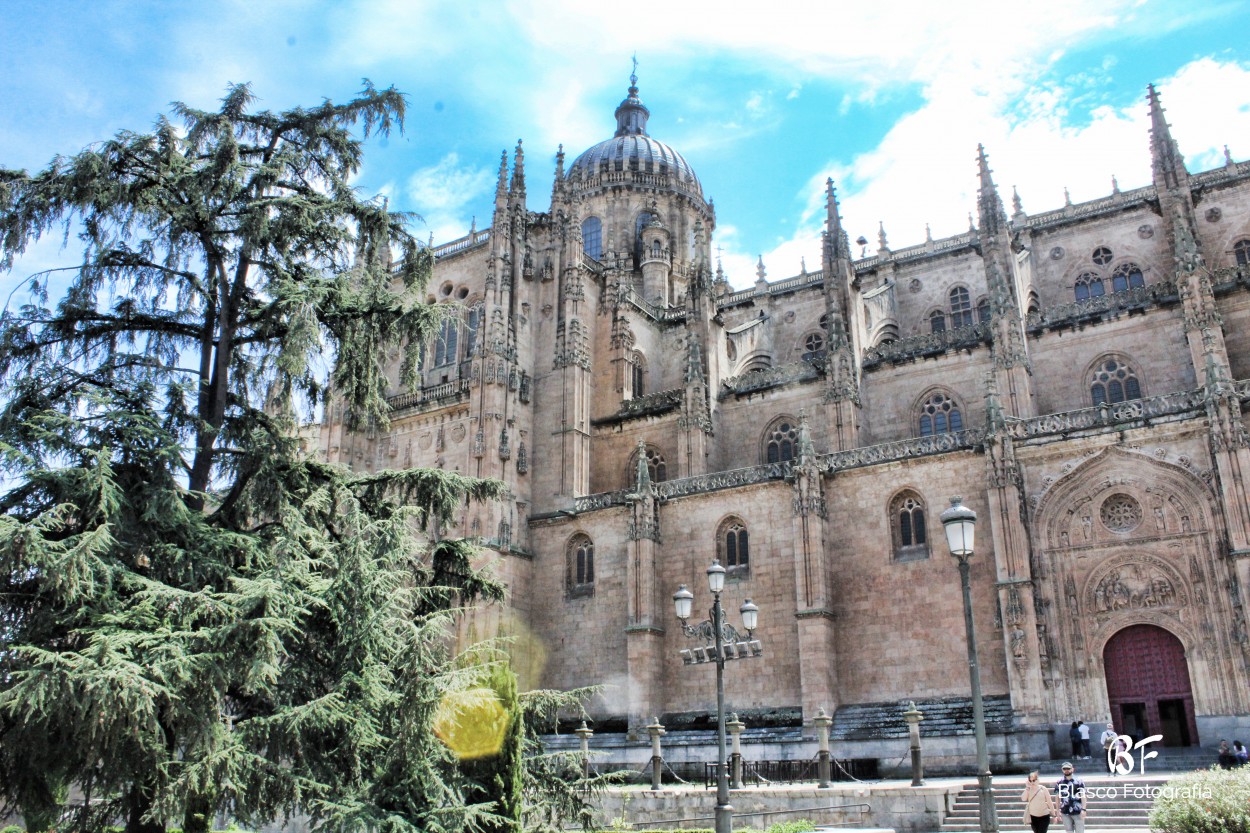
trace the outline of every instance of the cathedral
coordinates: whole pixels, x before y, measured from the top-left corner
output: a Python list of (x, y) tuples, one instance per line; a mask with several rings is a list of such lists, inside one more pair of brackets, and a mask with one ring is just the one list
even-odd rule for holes
[(901, 248), (851, 249), (832, 181), (827, 186), (819, 269), (787, 277), (733, 290), (712, 255), (717, 212), (688, 160), (652, 134), (634, 76), (609, 137), (571, 159), (558, 152), (549, 204), (527, 193), (523, 147), (501, 160), (490, 227), (436, 246), (429, 300), (455, 310), (423, 355), (420, 389), (402, 390), (395, 362), (388, 427), (353, 433), (332, 404), (319, 431), (325, 457), (361, 471), (432, 466), (507, 483), (504, 501), (467, 504), (448, 535), (474, 537), (509, 588), (507, 606), (474, 613), (477, 634), (506, 623), (526, 653), (531, 687), (601, 686), (589, 707), (597, 743), (636, 743), (655, 716), (671, 731), (715, 725), (714, 666), (683, 664), (683, 650), (697, 648), (674, 613), (673, 593), (686, 584), (698, 619), (712, 603), (704, 573), (715, 558), (727, 573), (723, 600), (733, 625), (748, 598), (759, 608), (759, 654), (727, 664), (727, 708), (778, 744), (766, 757), (806, 757), (819, 708), (831, 715), (835, 757), (884, 761), (907, 751), (902, 711), (911, 700), (926, 714), (925, 742), (938, 758), (971, 760), (970, 694), (960, 577), (938, 517), (956, 495), (978, 515), (971, 596), (993, 763), (1064, 755), (1073, 719), (1182, 747), (1250, 735), (1250, 442), (1242, 406), (1250, 400), (1250, 162), (1189, 172), (1153, 86), (1148, 93), (1153, 184), (1031, 215), (1015, 197), (1008, 214), (983, 148), (977, 149), (978, 209), (968, 232)]

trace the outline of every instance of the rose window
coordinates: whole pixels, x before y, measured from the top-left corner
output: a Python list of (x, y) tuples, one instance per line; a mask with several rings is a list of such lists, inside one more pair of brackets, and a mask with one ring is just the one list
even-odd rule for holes
[(1140, 504), (1133, 497), (1123, 494), (1118, 494), (1110, 497), (1102, 503), (1100, 516), (1103, 523), (1108, 529), (1114, 532), (1128, 532), (1136, 528), (1142, 520), (1142, 512)]

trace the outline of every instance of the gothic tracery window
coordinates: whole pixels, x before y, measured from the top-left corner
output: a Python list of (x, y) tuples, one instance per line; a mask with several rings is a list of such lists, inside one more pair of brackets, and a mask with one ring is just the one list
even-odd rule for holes
[(750, 563), (749, 534), (746, 525), (740, 518), (732, 517), (721, 523), (717, 544), (719, 559), (730, 576), (745, 576), (749, 571)]
[(1250, 265), (1250, 239), (1241, 239), (1234, 243), (1233, 248), (1234, 259), (1237, 266), (1242, 266)]
[(598, 261), (602, 256), (602, 221), (597, 217), (588, 217), (582, 224), (583, 252)]
[(790, 417), (782, 417), (774, 422), (765, 433), (765, 442), (764, 455), (766, 463), (774, 463), (783, 462), (793, 459), (797, 456), (797, 421)]
[(1075, 282), (1074, 288), (1075, 300), (1078, 302), (1105, 295), (1105, 289), (1102, 277), (1095, 272), (1085, 272), (1078, 276)]
[(946, 316), (944, 312), (940, 310), (934, 310), (928, 315), (931, 333), (938, 333), (946, 331)]
[(1141, 398), (1141, 390), (1140, 383), (1135, 372), (1124, 360), (1118, 357), (1111, 357), (1101, 361), (1095, 366), (1090, 386), (1092, 405), (1097, 406), (1105, 403), (1112, 404)]
[(940, 392), (936, 392), (926, 399), (921, 406), (919, 421), (919, 436), (926, 436), (963, 431), (961, 411), (957, 403), (947, 394)]
[[(667, 480), (667, 468), (665, 460), (661, 452), (652, 446), (645, 446), (645, 458), (648, 471), (648, 476), (653, 483), (663, 482)], [(634, 487), (637, 477), (638, 453), (636, 449), (629, 459), (627, 475), (627, 487)]]
[(908, 490), (901, 493), (894, 498), (889, 507), (889, 516), (893, 547), (893, 557), (895, 561), (910, 561), (928, 558), (929, 552), (924, 502), (916, 492)]
[(1144, 285), (1144, 277), (1141, 269), (1136, 263), (1124, 263), (1117, 267), (1112, 274), (1113, 292), (1121, 292)]
[(594, 547), (592, 540), (586, 535), (580, 533), (571, 538), (566, 548), (566, 590), (569, 597), (581, 597), (593, 595), (595, 578)]
[(646, 364), (642, 353), (635, 351), (632, 358), (632, 362), (630, 367), (631, 377), (632, 398), (637, 398), (643, 396), (645, 392), (646, 372)]
[(457, 354), (457, 345), (460, 322), (454, 318), (447, 318), (441, 323), (439, 333), (435, 343), (432, 367), (438, 367), (448, 365), (455, 362)]
[(950, 324), (952, 329), (958, 329), (964, 327), (972, 326), (974, 322), (971, 302), (968, 290), (963, 287), (955, 287), (949, 292), (950, 312)]

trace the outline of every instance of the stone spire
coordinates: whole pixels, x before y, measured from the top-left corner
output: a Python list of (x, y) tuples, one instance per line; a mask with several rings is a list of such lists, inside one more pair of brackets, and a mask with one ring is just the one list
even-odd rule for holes
[(522, 146), (522, 141), (518, 139), (515, 151), (515, 158), (512, 175), (511, 184), (511, 190), (514, 195), (524, 195), (525, 191), (524, 156)]
[(556, 182), (564, 181), (565, 175), (565, 154), (562, 143), (559, 144), (556, 156), (556, 165), (555, 178)]
[(648, 136), (646, 128), (649, 117), (649, 111), (639, 98), (638, 93), (636, 70), (637, 62), (635, 57), (634, 62), (634, 70), (630, 76), (630, 85), (627, 92), (627, 96), (616, 109), (615, 114), (618, 126), (614, 136), (637, 135)]
[(635, 491), (637, 495), (643, 496), (650, 495), (652, 491), (652, 486), (649, 471), (647, 456), (646, 443), (641, 437), (638, 442), (636, 455), (637, 457)]
[(846, 246), (845, 235), (842, 228), (836, 192), (832, 178), (827, 178), (826, 187), (826, 244), (830, 247), (832, 260), (849, 258), (849, 252)]
[(879, 226), (878, 241), (879, 245), (878, 250), (878, 254), (881, 255), (889, 254), (890, 252), (887, 235), (884, 226), (883, 221), (879, 221)]
[(506, 196), (508, 187), (508, 163), (506, 150), (501, 152), (501, 160), (497, 180), (496, 195), (497, 201), (501, 198)]
[(1007, 229), (1007, 216), (1001, 199), (992, 178), (992, 173), (988, 163), (988, 158), (983, 145), (978, 143), (979, 188), (978, 193), (978, 215), (981, 237), (996, 236)]
[(1151, 146), (1152, 170), (1156, 188), (1163, 190), (1171, 190), (1180, 188), (1188, 183), (1189, 175), (1179, 148), (1170, 131), (1170, 127), (1165, 118), (1159, 95), (1152, 83), (1148, 88), (1148, 99), (1151, 123)]

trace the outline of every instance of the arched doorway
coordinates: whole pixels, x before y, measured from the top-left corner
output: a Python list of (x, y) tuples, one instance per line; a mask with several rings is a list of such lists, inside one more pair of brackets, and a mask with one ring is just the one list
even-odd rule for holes
[(1107, 641), (1103, 654), (1106, 681), (1112, 717), (1118, 732), (1139, 739), (1161, 733), (1164, 746), (1188, 746), (1198, 744), (1190, 679), (1184, 646), (1175, 635), (1157, 626), (1141, 624), (1122, 628)]

